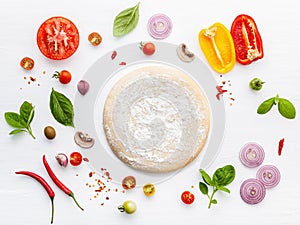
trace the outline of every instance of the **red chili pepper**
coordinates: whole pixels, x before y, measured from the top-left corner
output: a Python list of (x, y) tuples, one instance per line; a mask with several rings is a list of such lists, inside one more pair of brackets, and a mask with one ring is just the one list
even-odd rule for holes
[(283, 138), (279, 141), (278, 150), (278, 155), (280, 156), (281, 155), (284, 144), (284, 138)]
[(81, 210), (84, 210), (79, 204), (75, 198), (74, 193), (63, 184), (56, 176), (52, 170), (46, 159), (45, 155), (43, 155), (43, 163), (49, 175), (55, 184), (64, 192), (68, 195), (73, 198), (73, 199), (77, 205)]
[(36, 180), (44, 187), (48, 194), (51, 200), (52, 208), (51, 224), (53, 223), (54, 213), (54, 200), (55, 194), (54, 192), (48, 183), (40, 176), (32, 172), (26, 171), (19, 171), (14, 173), (19, 174), (21, 174), (29, 176), (35, 179)]

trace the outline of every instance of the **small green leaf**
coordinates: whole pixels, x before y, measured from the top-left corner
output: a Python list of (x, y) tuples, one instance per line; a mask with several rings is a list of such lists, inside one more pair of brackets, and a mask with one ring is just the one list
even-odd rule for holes
[(22, 132), (26, 132), (26, 130), (22, 129), (15, 129), (13, 130), (8, 134), (11, 135), (17, 134)]
[(296, 115), (296, 110), (294, 106), (289, 100), (281, 98), (279, 98), (278, 106), (278, 110), (280, 114), (284, 117), (288, 119), (294, 119)]
[(214, 200), (211, 200), (212, 205), (213, 204), (217, 204), (217, 200), (216, 199), (212, 199)]
[(221, 168), (218, 168), (213, 175), (213, 179), (214, 185), (215, 183), (217, 187), (223, 186), (227, 186), (229, 184), (234, 180), (235, 176), (235, 170), (233, 166), (231, 165), (227, 165)]
[(50, 109), (53, 116), (56, 120), (58, 122), (66, 126), (69, 126), (74, 127), (73, 120), (74, 117), (73, 106), (70, 100), (64, 95), (63, 94), (56, 91), (52, 88), (52, 91), (50, 97)]
[(230, 190), (223, 186), (219, 186), (218, 189), (218, 190), (223, 191), (229, 193), (230, 193)]
[(26, 128), (26, 124), (22, 123), (22, 121), (20, 115), (14, 112), (6, 112), (5, 115), (5, 119), (7, 123), (11, 126), (15, 128)]
[(202, 182), (199, 182), (199, 188), (202, 194), (207, 195), (208, 193), (208, 188), (206, 184)]
[(262, 103), (260, 105), (257, 110), (257, 113), (260, 114), (264, 114), (270, 111), (270, 110), (275, 103), (275, 98), (273, 98), (275, 97), (271, 98), (267, 100), (266, 100)]
[(33, 107), (29, 102), (25, 101), (24, 101), (20, 108), (19, 112), (20, 114), (21, 119), (28, 125), (31, 121), (33, 117), (32, 112), (33, 114)]
[(205, 183), (211, 186), (214, 186), (214, 184), (210, 176), (202, 169), (199, 170)]
[(122, 11), (115, 17), (113, 27), (113, 36), (117, 37), (122, 36), (129, 33), (137, 26), (139, 18), (139, 8), (140, 2), (138, 2), (134, 7), (128, 8)]

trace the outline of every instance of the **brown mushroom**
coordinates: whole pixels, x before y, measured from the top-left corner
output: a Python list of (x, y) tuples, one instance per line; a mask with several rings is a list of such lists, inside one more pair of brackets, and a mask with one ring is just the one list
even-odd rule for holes
[(75, 133), (74, 138), (76, 144), (83, 148), (91, 148), (94, 144), (94, 139), (89, 136), (88, 134), (87, 134), (79, 131)]
[(185, 62), (189, 62), (193, 61), (195, 57), (194, 53), (193, 53), (187, 49), (187, 48), (186, 44), (183, 43), (179, 45), (176, 50), (177, 53), (179, 58), (183, 61)]

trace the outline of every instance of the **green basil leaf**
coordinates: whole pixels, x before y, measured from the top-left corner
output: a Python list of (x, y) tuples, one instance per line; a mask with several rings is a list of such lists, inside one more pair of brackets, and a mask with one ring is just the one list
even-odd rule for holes
[(229, 193), (230, 193), (230, 190), (223, 186), (219, 186), (218, 189), (218, 190), (223, 191)]
[(26, 130), (20, 129), (16, 129), (14, 130), (13, 130), (8, 134), (11, 135), (17, 134), (22, 132), (26, 132)]
[(208, 193), (208, 188), (206, 184), (202, 182), (199, 182), (199, 188), (202, 194), (207, 195)]
[(205, 183), (209, 185), (214, 186), (214, 185), (213, 181), (212, 181), (210, 176), (202, 169), (199, 170)]
[(270, 112), (270, 110), (275, 103), (275, 98), (273, 98), (275, 97), (271, 98), (267, 100), (266, 100), (262, 103), (260, 105), (257, 110), (257, 113), (260, 114), (264, 114), (268, 112), (269, 110)]
[(53, 116), (56, 120), (58, 122), (66, 126), (69, 126), (74, 127), (73, 119), (74, 117), (73, 106), (70, 100), (64, 95), (63, 94), (56, 91), (52, 88), (52, 91), (50, 97), (50, 109)]
[(217, 200), (216, 199), (212, 199), (214, 200), (211, 200), (212, 205), (213, 204), (217, 204)]
[(280, 98), (278, 103), (278, 107), (279, 113), (283, 116), (288, 119), (294, 119), (296, 115), (296, 110), (294, 106), (290, 101), (286, 99)]
[(226, 186), (232, 182), (234, 180), (235, 176), (235, 170), (233, 166), (231, 165), (227, 165), (221, 168), (218, 168), (213, 175), (213, 179), (212, 179), (215, 184), (218, 188), (221, 186)]
[(128, 8), (122, 11), (115, 17), (113, 27), (113, 36), (117, 37), (122, 36), (129, 33), (130, 32), (137, 26), (139, 18), (139, 6), (140, 2), (138, 2), (134, 7)]
[(20, 110), (20, 116), (22, 120), (22, 123), (25, 123), (27, 127), (30, 124), (34, 116), (34, 107), (29, 102), (25, 101), (21, 106), (19, 112)]
[(22, 123), (22, 119), (21, 119), (20, 115), (14, 112), (6, 112), (5, 115), (5, 119), (7, 123), (11, 126), (15, 128), (26, 128), (26, 124)]

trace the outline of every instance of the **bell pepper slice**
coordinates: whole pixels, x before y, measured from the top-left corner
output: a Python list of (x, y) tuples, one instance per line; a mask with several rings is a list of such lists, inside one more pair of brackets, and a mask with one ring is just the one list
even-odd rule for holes
[(257, 26), (253, 18), (248, 15), (242, 14), (236, 17), (232, 24), (231, 29), (231, 34), (234, 42), (236, 54), (236, 60), (243, 65), (247, 65), (259, 59), (263, 58), (264, 54), (261, 36), (257, 28)]
[(199, 44), (208, 62), (213, 69), (217, 72), (223, 74), (228, 72), (233, 69), (236, 61), (236, 58), (233, 40), (229, 31), (222, 23), (216, 23), (206, 29), (203, 29), (199, 32), (198, 37)]

